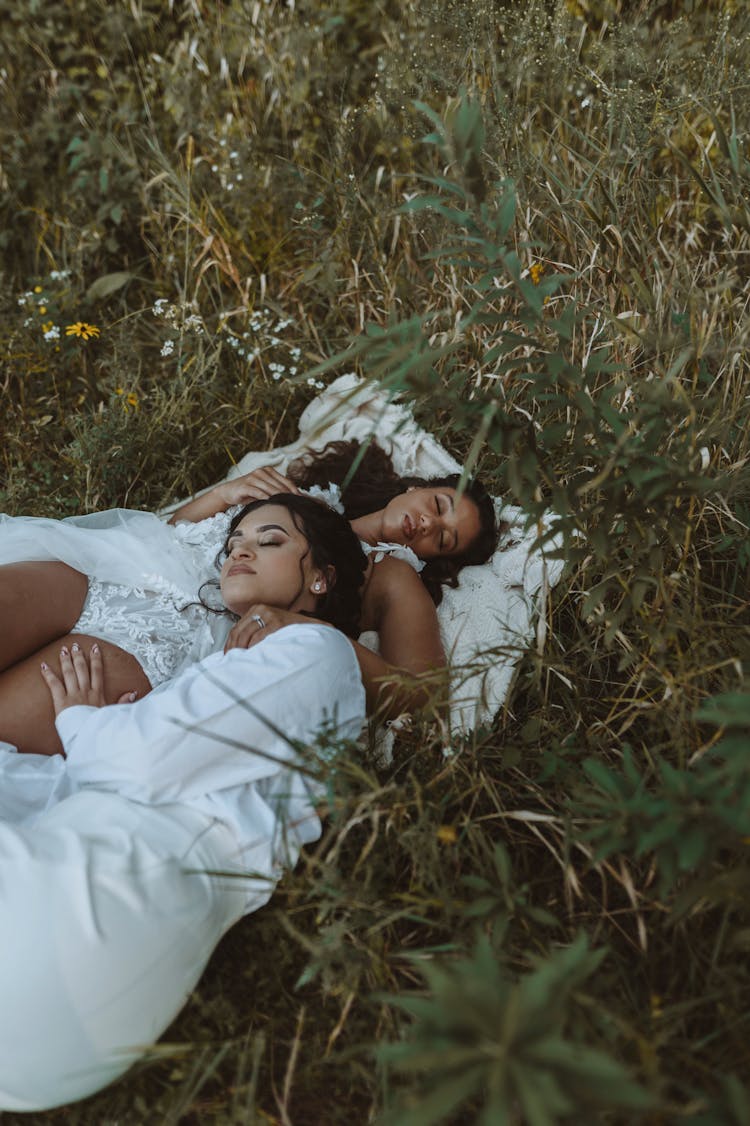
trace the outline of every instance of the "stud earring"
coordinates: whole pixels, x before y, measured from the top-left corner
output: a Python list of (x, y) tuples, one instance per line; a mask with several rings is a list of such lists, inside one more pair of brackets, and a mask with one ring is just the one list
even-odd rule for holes
[(316, 581), (313, 586), (313, 590), (317, 593), (320, 592), (321, 588), (321, 583), (320, 581)]

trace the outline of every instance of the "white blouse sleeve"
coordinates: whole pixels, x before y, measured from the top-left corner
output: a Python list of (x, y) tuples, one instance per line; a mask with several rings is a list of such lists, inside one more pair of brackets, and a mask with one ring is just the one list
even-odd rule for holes
[(101, 708), (73, 707), (61, 712), (56, 722), (67, 757), (66, 770), (75, 786), (110, 790), (142, 802), (159, 803), (183, 801), (268, 777), (297, 758), (298, 742), (308, 746), (321, 726), (330, 721), (344, 737), (356, 737), (364, 717), (364, 691), (352, 645), (334, 629), (313, 624), (288, 626), (253, 648), (212, 655), (170, 683), (133, 704)]

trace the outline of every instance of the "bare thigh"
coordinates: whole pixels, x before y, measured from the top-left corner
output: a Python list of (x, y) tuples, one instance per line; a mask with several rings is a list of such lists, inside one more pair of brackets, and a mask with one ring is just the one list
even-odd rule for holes
[(0, 670), (9, 668), (38, 651), (45, 645), (73, 629), (81, 614), (88, 590), (88, 581), (85, 575), (61, 562), (23, 562), (0, 565)]
[(59, 675), (59, 653), (61, 647), (77, 641), (87, 655), (94, 641), (98, 641), (103, 657), (105, 695), (108, 704), (115, 703), (125, 693), (136, 690), (139, 698), (149, 692), (152, 686), (137, 660), (131, 655), (112, 643), (81, 634), (68, 633), (43, 646), (33, 655), (0, 673), (0, 739), (12, 743), (22, 752), (44, 754), (62, 753), (62, 747), (54, 723), (54, 715), (50, 695), (40, 673), (40, 663), (44, 660)]

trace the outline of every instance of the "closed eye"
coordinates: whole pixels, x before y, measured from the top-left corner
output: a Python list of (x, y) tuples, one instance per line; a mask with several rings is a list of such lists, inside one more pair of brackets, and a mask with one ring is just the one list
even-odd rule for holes
[[(443, 513), (443, 508), (442, 510), (439, 496), (435, 496), (435, 506), (436, 512), (439, 518)], [(444, 533), (441, 528), (438, 544), (439, 551), (444, 551)]]

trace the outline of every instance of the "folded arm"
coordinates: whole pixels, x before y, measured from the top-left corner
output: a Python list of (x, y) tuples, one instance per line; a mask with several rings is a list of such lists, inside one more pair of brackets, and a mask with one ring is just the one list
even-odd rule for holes
[(265, 466), (230, 481), (223, 482), (199, 496), (185, 503), (170, 516), (169, 523), (188, 522), (197, 522), (225, 511), (235, 505), (248, 503), (253, 500), (266, 499), (280, 493), (298, 493), (297, 486), (271, 466)]
[(133, 704), (104, 707), (77, 705), (60, 712), (56, 722), (67, 756), (67, 771), (76, 785), (112, 790), (136, 800), (158, 803), (179, 801), (258, 780), (276, 772), (280, 764), (296, 760), (296, 739), (308, 740), (329, 714), (350, 735), (364, 716), (362, 688), (350, 645), (340, 635), (306, 626), (271, 637), (260, 653), (237, 650), (225, 655), (213, 655), (172, 682)]
[[(366, 692), (368, 713), (386, 721), (436, 703), (445, 693), (447, 663), (441, 641), (435, 606), (416, 572), (407, 563), (386, 559), (374, 565), (366, 588), (364, 626), (379, 633), (380, 652), (376, 653), (359, 642), (352, 642)], [(308, 617), (264, 604), (252, 605), (229, 633), (224, 652), (237, 648), (252, 648), (274, 632), (294, 623), (310, 622)]]

